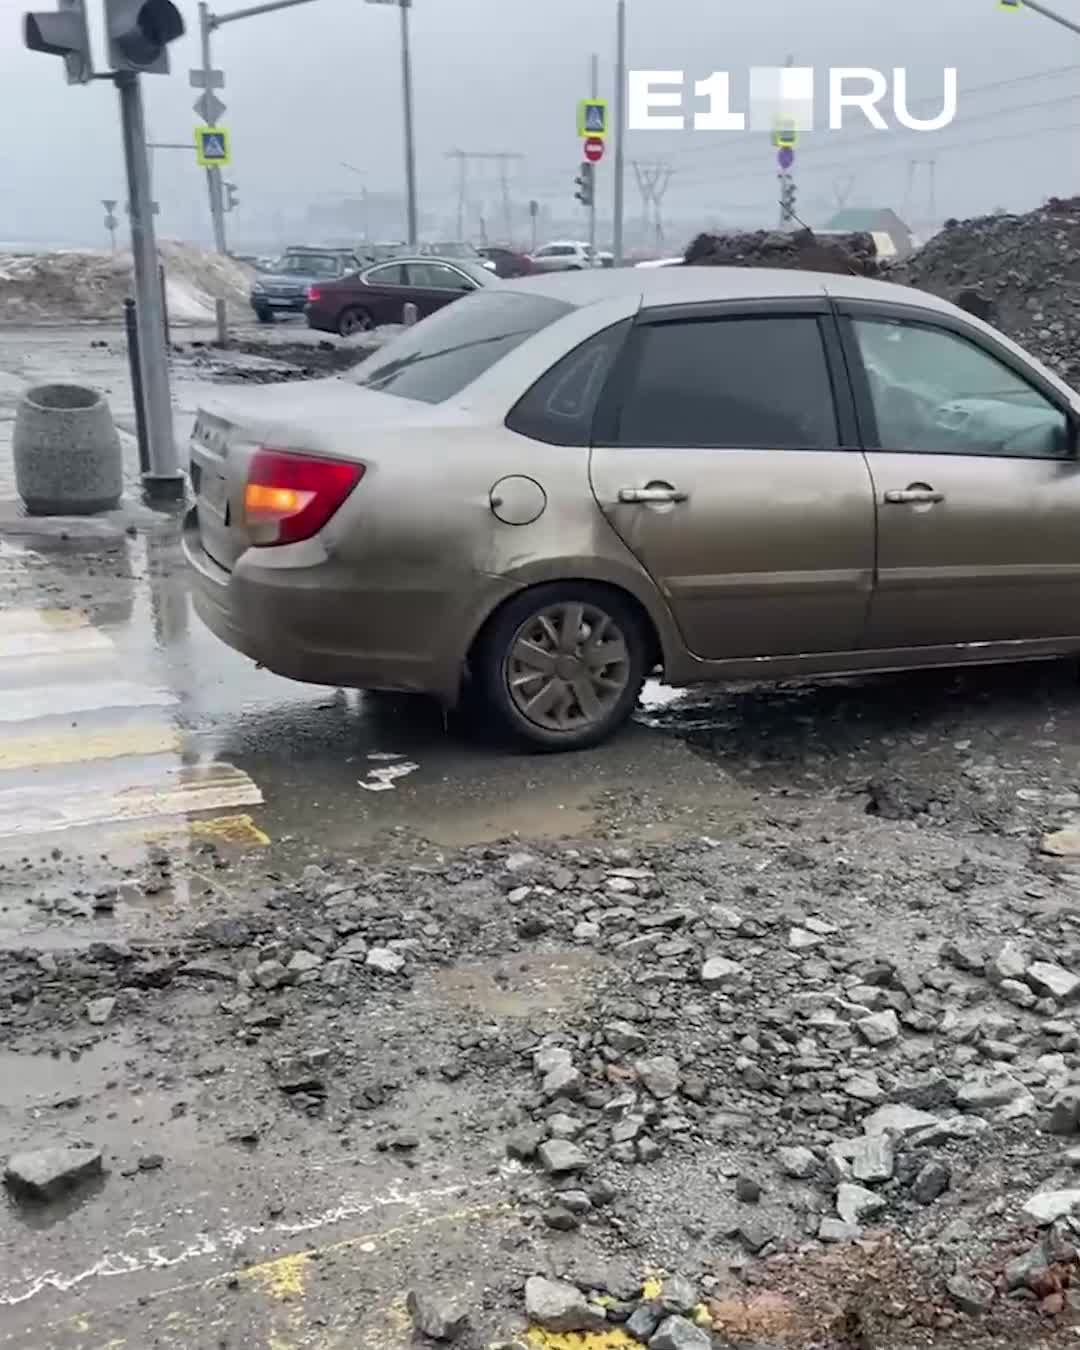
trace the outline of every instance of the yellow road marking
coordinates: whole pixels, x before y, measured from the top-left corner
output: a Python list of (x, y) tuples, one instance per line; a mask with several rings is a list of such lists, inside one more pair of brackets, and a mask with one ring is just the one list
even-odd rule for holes
[(527, 1343), (539, 1350), (623, 1350), (630, 1347), (639, 1350), (641, 1343), (632, 1337), (622, 1328), (612, 1328), (604, 1331), (572, 1333), (554, 1333), (533, 1326), (526, 1334)]
[(224, 762), (199, 765), (177, 767), (164, 776), (165, 783), (135, 783), (118, 791), (93, 791), (90, 786), (74, 785), (48, 791), (42, 786), (33, 783), (14, 788), (0, 788), (0, 840), (61, 830), (108, 826), (122, 822), (148, 821), (263, 804), (262, 792), (246, 773)]
[(73, 731), (41, 737), (18, 737), (6, 740), (0, 747), (0, 772), (135, 756), (145, 756), (180, 751), (181, 739), (175, 729), (167, 726), (136, 725), (88, 733)]
[(0, 612), (0, 634), (51, 631), (63, 631), (88, 627), (87, 615), (79, 611), (63, 609), (28, 609), (22, 608)]
[(311, 1253), (302, 1252), (282, 1257), (250, 1268), (240, 1278), (257, 1284), (270, 1296), (280, 1301), (289, 1301), (303, 1296), (307, 1277), (312, 1263)]
[(206, 820), (190, 821), (186, 827), (193, 837), (219, 840), (232, 844), (266, 847), (271, 843), (270, 836), (256, 826), (250, 815), (240, 814)]

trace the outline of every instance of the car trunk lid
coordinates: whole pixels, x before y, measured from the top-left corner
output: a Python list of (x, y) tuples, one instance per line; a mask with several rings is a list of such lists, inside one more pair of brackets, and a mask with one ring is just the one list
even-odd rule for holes
[(244, 497), (251, 461), (260, 447), (362, 462), (379, 432), (467, 421), (465, 412), (449, 404), (432, 405), (366, 389), (338, 378), (257, 389), (209, 400), (199, 409), (190, 445), (190, 470), (202, 546), (209, 557), (228, 571), (256, 541), (244, 515)]

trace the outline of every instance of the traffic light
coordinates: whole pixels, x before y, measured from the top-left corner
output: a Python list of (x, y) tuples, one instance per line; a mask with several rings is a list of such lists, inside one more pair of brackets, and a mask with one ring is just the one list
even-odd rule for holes
[(576, 199), (584, 206), (592, 206), (594, 202), (594, 166), (591, 162), (585, 161), (581, 163), (579, 174), (574, 181), (578, 188), (575, 194)]
[(184, 21), (177, 7), (169, 0), (105, 0), (105, 16), (110, 68), (119, 72), (159, 73), (167, 74), (169, 69), (167, 46), (185, 32)]
[(229, 211), (234, 210), (238, 204), (237, 187), (232, 183), (226, 182), (223, 184), (226, 194), (226, 198), (224, 204), (224, 210)]
[(61, 56), (65, 62), (67, 83), (72, 84), (89, 82), (93, 77), (92, 58), (84, 0), (57, 0), (57, 10), (53, 12), (34, 12), (24, 14), (24, 44), (30, 50)]
[(795, 220), (796, 188), (794, 180), (789, 174), (781, 174), (781, 194), (780, 201), (782, 216), (786, 224)]

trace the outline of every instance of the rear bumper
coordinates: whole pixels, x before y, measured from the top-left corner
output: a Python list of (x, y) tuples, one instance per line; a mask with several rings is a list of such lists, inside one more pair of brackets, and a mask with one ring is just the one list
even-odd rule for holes
[(251, 308), (256, 312), (260, 310), (269, 310), (275, 312), (286, 312), (303, 313), (307, 303), (305, 294), (294, 297), (283, 297), (251, 294), (250, 299)]
[(452, 706), (458, 701), (464, 660), (472, 633), (470, 621), (447, 592), (409, 592), (368, 585), (330, 560), (305, 567), (262, 565), (254, 549), (242, 555), (231, 573), (206, 554), (198, 531), (196, 508), (188, 514), (183, 531), (183, 550), (189, 567), (193, 604), (198, 617), (219, 639), (273, 673), (301, 682), (326, 686), (423, 693)]

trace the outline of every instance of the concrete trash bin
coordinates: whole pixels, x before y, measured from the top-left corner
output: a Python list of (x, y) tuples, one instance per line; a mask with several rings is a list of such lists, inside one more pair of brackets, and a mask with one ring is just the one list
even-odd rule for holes
[(18, 402), (13, 441), (16, 488), (30, 515), (83, 515), (116, 508), (123, 492), (122, 449), (107, 401), (97, 391), (73, 384), (51, 383), (29, 389)]

